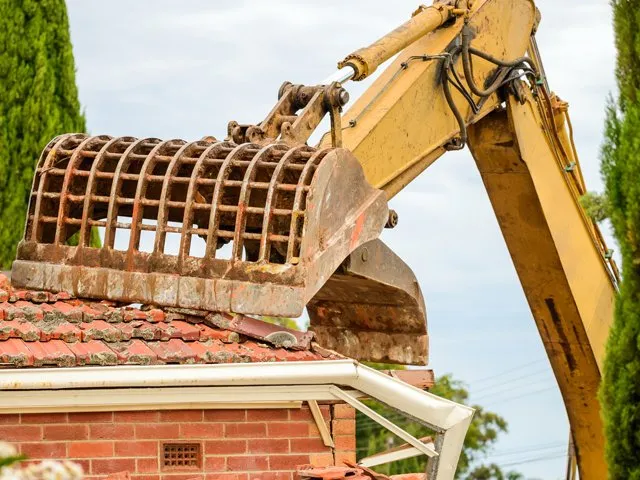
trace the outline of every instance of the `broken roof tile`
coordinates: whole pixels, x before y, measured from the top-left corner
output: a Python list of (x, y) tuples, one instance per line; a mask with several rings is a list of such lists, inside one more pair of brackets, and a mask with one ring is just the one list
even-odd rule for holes
[(199, 340), (200, 336), (200, 331), (197, 327), (193, 325), (183, 321), (178, 320), (176, 321), (172, 321), (170, 325), (170, 330), (172, 338), (180, 338), (187, 341), (194, 341)]
[(99, 306), (96, 309), (94, 305), (85, 304), (80, 306), (83, 316), (83, 322), (90, 322), (96, 320), (105, 320), (105, 313), (108, 309), (106, 307), (97, 305)]
[(119, 363), (144, 365), (157, 363), (157, 354), (151, 350), (147, 343), (137, 339), (134, 339), (129, 341), (109, 344), (109, 347), (117, 354)]
[(198, 325), (200, 332), (199, 341), (215, 340), (219, 340), (223, 342), (228, 343), (238, 342), (240, 339), (239, 334), (226, 330), (214, 329), (204, 324), (200, 324)]
[[(359, 468), (355, 468), (340, 466), (332, 466), (317, 468), (311, 465), (298, 466), (296, 478), (302, 480), (372, 480), (371, 477), (367, 476), (363, 470)], [(381, 476), (381, 479), (389, 477)]]
[(302, 350), (307, 350), (314, 336), (313, 332), (302, 332), (266, 322), (258, 319), (241, 315), (233, 315), (227, 314), (213, 313), (206, 316), (206, 321), (213, 325), (261, 340), (265, 341), (277, 347), (283, 346), (287, 348)]
[(345, 466), (336, 466), (318, 467), (311, 465), (303, 465), (298, 467), (296, 478), (299, 480), (427, 480), (427, 475), (422, 473), (395, 475), (389, 477), (366, 467), (345, 460)]
[(172, 337), (169, 325), (163, 322), (153, 323), (145, 321), (137, 321), (129, 323), (133, 330), (132, 336), (135, 338), (140, 338), (149, 341), (168, 341)]

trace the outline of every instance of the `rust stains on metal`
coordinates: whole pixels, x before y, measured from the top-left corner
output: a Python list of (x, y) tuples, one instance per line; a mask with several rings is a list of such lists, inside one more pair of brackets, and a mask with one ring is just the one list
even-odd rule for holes
[(380, 240), (373, 240), (356, 249), (330, 278), (308, 304), (308, 310), (311, 321), (310, 329), (314, 331), (320, 344), (355, 359), (388, 363), (426, 365), (428, 358), (428, 342), (425, 304), (415, 276), (409, 267)]

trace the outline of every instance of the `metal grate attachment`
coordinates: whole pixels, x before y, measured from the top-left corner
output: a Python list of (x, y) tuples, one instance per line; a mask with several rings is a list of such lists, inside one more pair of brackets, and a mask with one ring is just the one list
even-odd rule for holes
[(232, 243), (232, 260), (280, 264), (295, 263), (299, 256), (307, 193), (315, 171), (328, 150), (317, 150), (304, 145), (292, 148), (282, 144), (272, 144), (262, 148), (254, 144), (236, 145), (228, 142), (200, 141), (189, 143), (182, 140), (161, 141), (153, 138), (138, 140), (129, 137), (115, 138), (104, 136), (66, 135), (50, 143), (42, 156), (36, 172), (28, 218), (26, 239), (45, 244), (64, 245), (72, 234), (79, 232), (80, 247), (88, 247), (91, 227), (105, 228), (104, 246), (113, 250), (116, 238), (122, 231), (129, 239), (127, 251), (134, 255), (140, 251), (141, 234), (149, 231), (153, 254), (169, 253), (166, 248), (168, 236), (174, 233), (179, 244), (179, 263), (192, 255), (192, 239), (197, 236), (206, 240), (205, 257), (214, 258), (221, 245)]
[(200, 444), (194, 443), (196, 444), (163, 444), (163, 454), (162, 465), (164, 469), (198, 469), (202, 467), (202, 463), (201, 448)]
[[(389, 218), (385, 194), (367, 184), (361, 165), (350, 152), (342, 149), (317, 149), (304, 145), (237, 143), (207, 139), (194, 142), (71, 134), (55, 138), (44, 150), (35, 173), (24, 239), (21, 243), (11, 276), (20, 287), (67, 292), (80, 297), (213, 311), (275, 316), (299, 317), (306, 304), (353, 250), (378, 236)], [(101, 229), (104, 239), (101, 249), (90, 246), (91, 228)]]

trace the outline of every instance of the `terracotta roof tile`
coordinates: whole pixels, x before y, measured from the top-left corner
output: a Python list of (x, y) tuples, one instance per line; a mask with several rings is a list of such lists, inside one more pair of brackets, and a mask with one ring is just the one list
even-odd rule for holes
[(227, 330), (214, 329), (204, 324), (199, 324), (200, 335), (199, 339), (200, 341), (215, 340), (219, 340), (225, 343), (230, 343), (239, 341), (239, 336), (236, 332), (232, 332)]
[(180, 338), (186, 341), (195, 341), (199, 340), (200, 336), (200, 330), (195, 326), (186, 322), (177, 320), (172, 322), (170, 329), (172, 338)]
[(195, 363), (196, 353), (190, 348), (189, 344), (181, 339), (175, 338), (165, 342), (149, 342), (148, 346), (157, 356), (158, 361), (162, 363)]
[(68, 367), (76, 365), (76, 357), (64, 341), (58, 340), (51, 340), (47, 342), (30, 342), (25, 344), (29, 350), (33, 354), (34, 362), (34, 366), (51, 366)]
[[(211, 322), (212, 312), (198, 312), (117, 305), (113, 302), (75, 299), (64, 293), (38, 292), (12, 289), (5, 276), (0, 275), (0, 367), (61, 367), (90, 365), (224, 363), (289, 361), (308, 361), (340, 358), (337, 354), (317, 347), (311, 341), (312, 335), (289, 330), (246, 317), (217, 316), (225, 322)], [(297, 340), (294, 345), (281, 346), (280, 340), (273, 340), (272, 333)]]
[(296, 480), (427, 480), (427, 475), (424, 473), (415, 473), (389, 476), (376, 472), (371, 469), (345, 461), (345, 466), (338, 466), (316, 467), (312, 465), (304, 465), (297, 467)]
[(82, 330), (75, 325), (70, 323), (57, 324), (52, 322), (44, 323), (40, 327), (40, 334), (41, 332), (40, 341), (58, 340), (62, 340), (68, 343), (80, 342), (84, 338)]
[(34, 354), (28, 349), (26, 345), (21, 339), (11, 338), (0, 343), (2, 346), (0, 349), (0, 363), (20, 367), (34, 366)]
[(157, 360), (157, 356), (146, 343), (140, 340), (135, 339), (125, 342), (112, 343), (107, 346), (116, 353), (119, 364), (136, 364), (145, 365), (158, 363)]
[(33, 324), (24, 319), (17, 319), (15, 320), (3, 321), (0, 325), (0, 339), (16, 338), (20, 338), (25, 341), (30, 342), (39, 340), (41, 336), (41, 331)]
[(76, 357), (76, 365), (118, 365), (118, 355), (110, 348), (102, 342), (92, 341), (90, 342), (81, 342), (68, 344), (69, 348)]

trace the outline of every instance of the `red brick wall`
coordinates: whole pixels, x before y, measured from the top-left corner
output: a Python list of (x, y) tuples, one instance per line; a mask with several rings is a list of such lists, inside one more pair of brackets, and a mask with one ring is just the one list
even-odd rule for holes
[[(289, 480), (297, 465), (312, 463), (324, 467), (346, 459), (355, 460), (355, 420), (353, 409), (347, 405), (322, 405), (321, 410), (334, 438), (336, 450), (325, 447), (308, 408), (297, 409), (229, 410), (194, 410), (84, 413), (16, 414), (0, 415), (0, 440), (13, 443), (32, 460), (49, 459), (70, 459), (82, 465), (88, 480), (100, 479), (111, 473), (129, 471), (133, 480), (175, 480), (208, 479), (250, 480), (257, 478), (280, 480)], [(201, 444), (202, 469), (166, 471), (161, 467), (162, 444), (184, 442)]]

